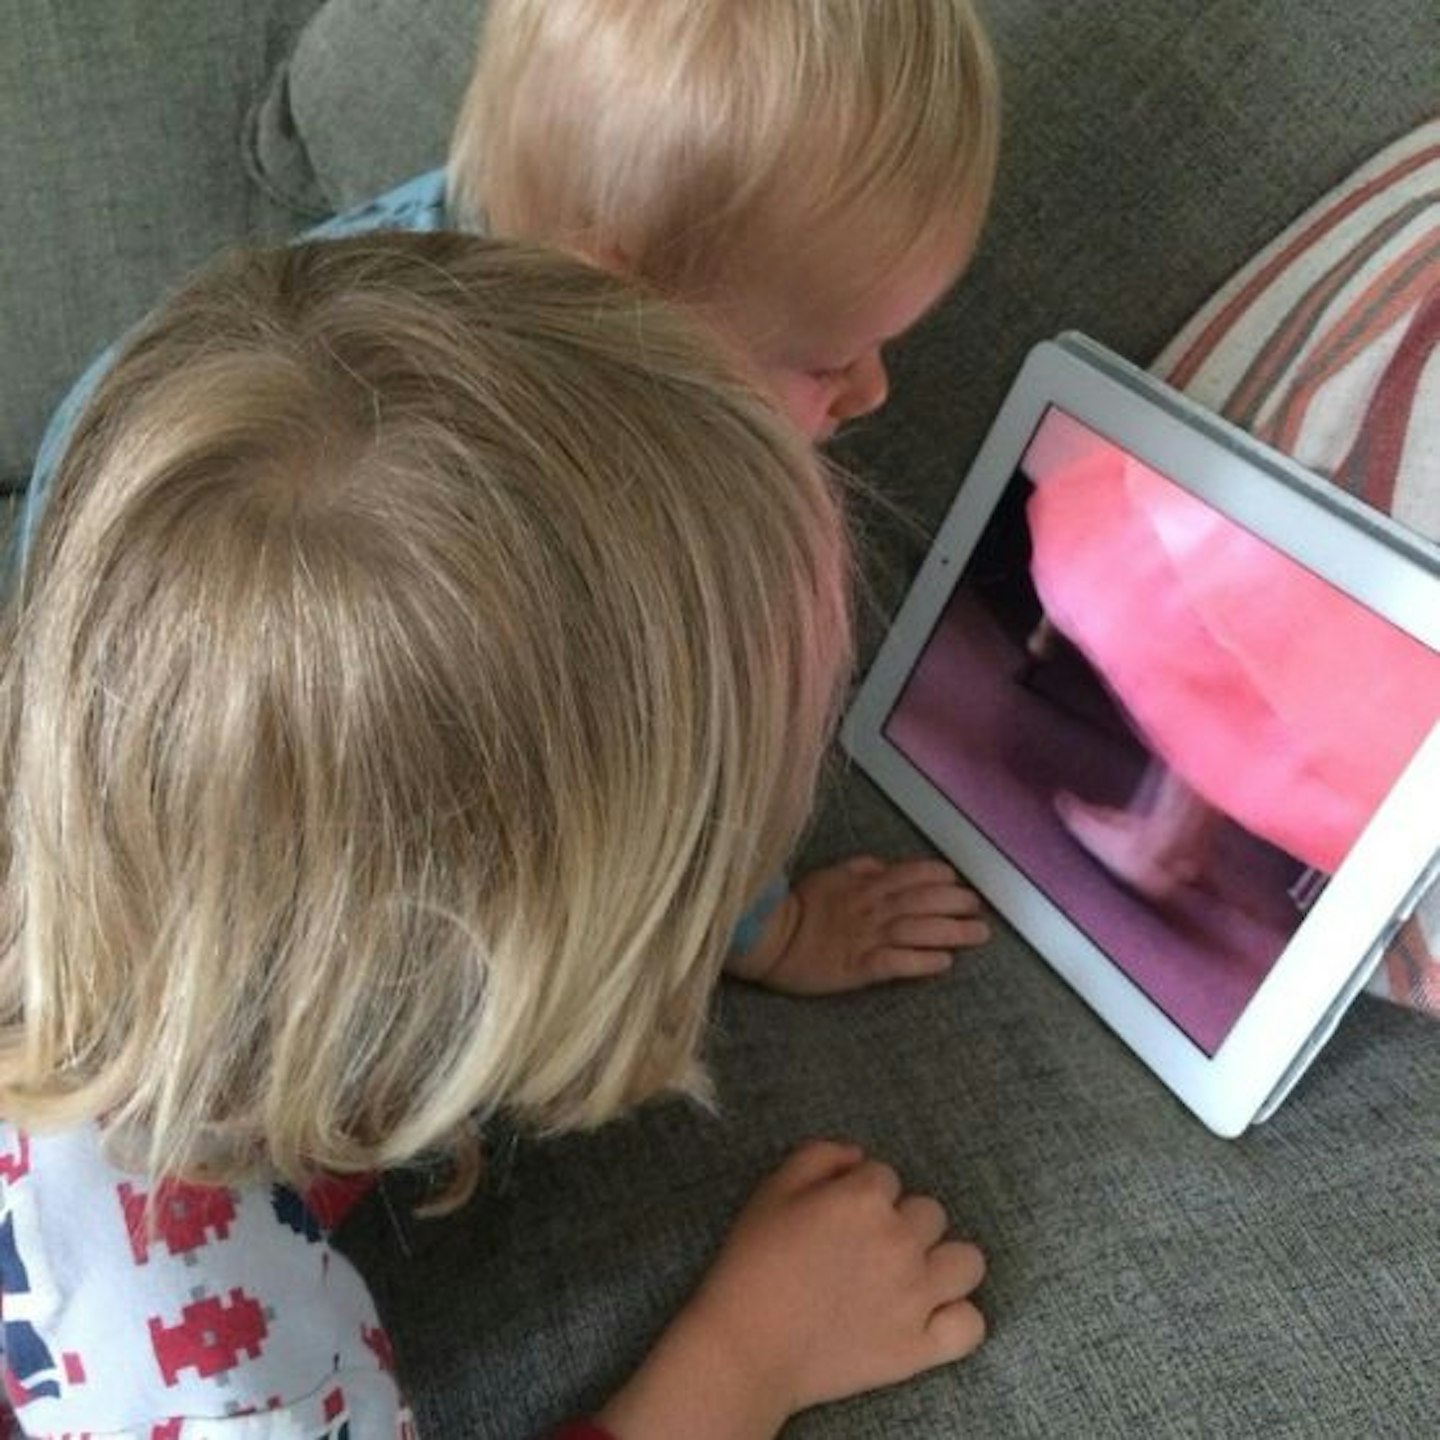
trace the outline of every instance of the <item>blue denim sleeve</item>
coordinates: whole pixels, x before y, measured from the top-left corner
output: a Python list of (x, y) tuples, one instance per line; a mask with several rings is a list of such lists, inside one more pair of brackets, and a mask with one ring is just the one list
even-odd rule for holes
[(13, 542), (12, 565), (22, 564), (28, 553), (55, 472), (80, 415), (100, 381), (112, 365), (119, 347), (117, 343), (99, 354), (90, 364), (61, 402), (50, 419), (41, 440), (31, 478), (26, 491)]
[(381, 230), (400, 230), (416, 232), (431, 232), (450, 228), (445, 199), (446, 175), (442, 167), (414, 177), (380, 196), (322, 222), (306, 232), (302, 239), (332, 239)]
[(759, 940), (766, 921), (789, 892), (788, 878), (783, 875), (768, 885), (737, 925), (731, 943), (731, 952), (743, 954), (753, 949)]

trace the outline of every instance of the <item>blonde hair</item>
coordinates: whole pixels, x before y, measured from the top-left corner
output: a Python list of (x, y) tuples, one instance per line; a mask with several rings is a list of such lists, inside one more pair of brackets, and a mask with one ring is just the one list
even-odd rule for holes
[(457, 235), (394, 234), (239, 256), (169, 303), (108, 374), (70, 445), (8, 623), (0, 699), (4, 888), (0, 964), (0, 1115), (36, 1127), (100, 1118), (111, 1137), (139, 1134), (149, 1171), (221, 1180), (388, 1167), (430, 1152), (466, 1153), (475, 1115), (501, 1110), (537, 1127), (590, 1126), (662, 1087), (703, 1088), (697, 1056), (709, 990), (743, 907), (780, 867), (805, 820), (850, 647), (847, 534), (833, 485), (801, 442), (670, 309), (573, 260)]
[(492, 0), (484, 24), (480, 56), (452, 138), (449, 178), (452, 204), (461, 216), (498, 234), (541, 240), (602, 259), (684, 297), (707, 298), (758, 266), (822, 262), (854, 293), (967, 227), (977, 230), (991, 193), (998, 142), (998, 82), (989, 46), (969, 0)]

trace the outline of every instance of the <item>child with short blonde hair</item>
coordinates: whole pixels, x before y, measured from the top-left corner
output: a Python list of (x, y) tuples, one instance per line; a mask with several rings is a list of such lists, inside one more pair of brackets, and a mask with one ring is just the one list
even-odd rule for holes
[[(356, 1437), (411, 1435), (370, 1298), (295, 1194), (318, 1182), (442, 1155), (456, 1163), (452, 1204), (474, 1187), (478, 1123), (499, 1112), (546, 1131), (595, 1125), (661, 1090), (705, 1091), (697, 1050), (709, 995), (740, 913), (803, 827), (849, 659), (848, 555), (842, 506), (811, 450), (675, 314), (602, 273), (560, 257), (460, 236), (390, 235), (237, 256), (190, 286), (132, 340), (102, 383), (71, 441), (8, 616), (0, 684), (0, 1228), (12, 1394), (27, 1433), (278, 1435), (351, 1426)], [(943, 1239), (944, 1213), (848, 1146), (808, 1146), (761, 1189), (702, 1288), (604, 1418), (629, 1440), (727, 1422), (726, 1435), (771, 1435), (793, 1410), (960, 1356), (979, 1342), (977, 1251)]]
[(991, 52), (970, 0), (493, 0), (486, 12), (480, 56), (454, 132), (449, 167), (451, 214), (496, 234), (543, 240), (651, 282), (668, 295), (702, 307), (760, 370), (794, 420), (816, 439), (884, 402), (886, 383), (880, 347), (910, 327), (953, 283), (969, 258), (989, 202), (998, 150), (998, 84)]

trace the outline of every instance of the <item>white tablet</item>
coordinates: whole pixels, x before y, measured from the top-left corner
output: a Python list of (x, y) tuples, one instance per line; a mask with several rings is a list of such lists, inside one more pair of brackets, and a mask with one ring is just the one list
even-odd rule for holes
[(1440, 552), (1080, 335), (1038, 345), (1026, 361), (850, 711), (842, 735), (851, 756), (1207, 1127), (1231, 1137), (1272, 1111), (1330, 1032), (1435, 870), (1440, 849)]

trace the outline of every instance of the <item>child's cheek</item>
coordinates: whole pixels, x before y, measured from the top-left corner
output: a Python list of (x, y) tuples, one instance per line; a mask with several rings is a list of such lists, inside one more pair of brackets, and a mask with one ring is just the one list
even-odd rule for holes
[(827, 440), (835, 427), (830, 412), (831, 392), (830, 387), (803, 373), (792, 371), (770, 372), (771, 388), (780, 407), (787, 416), (812, 442), (819, 443)]

